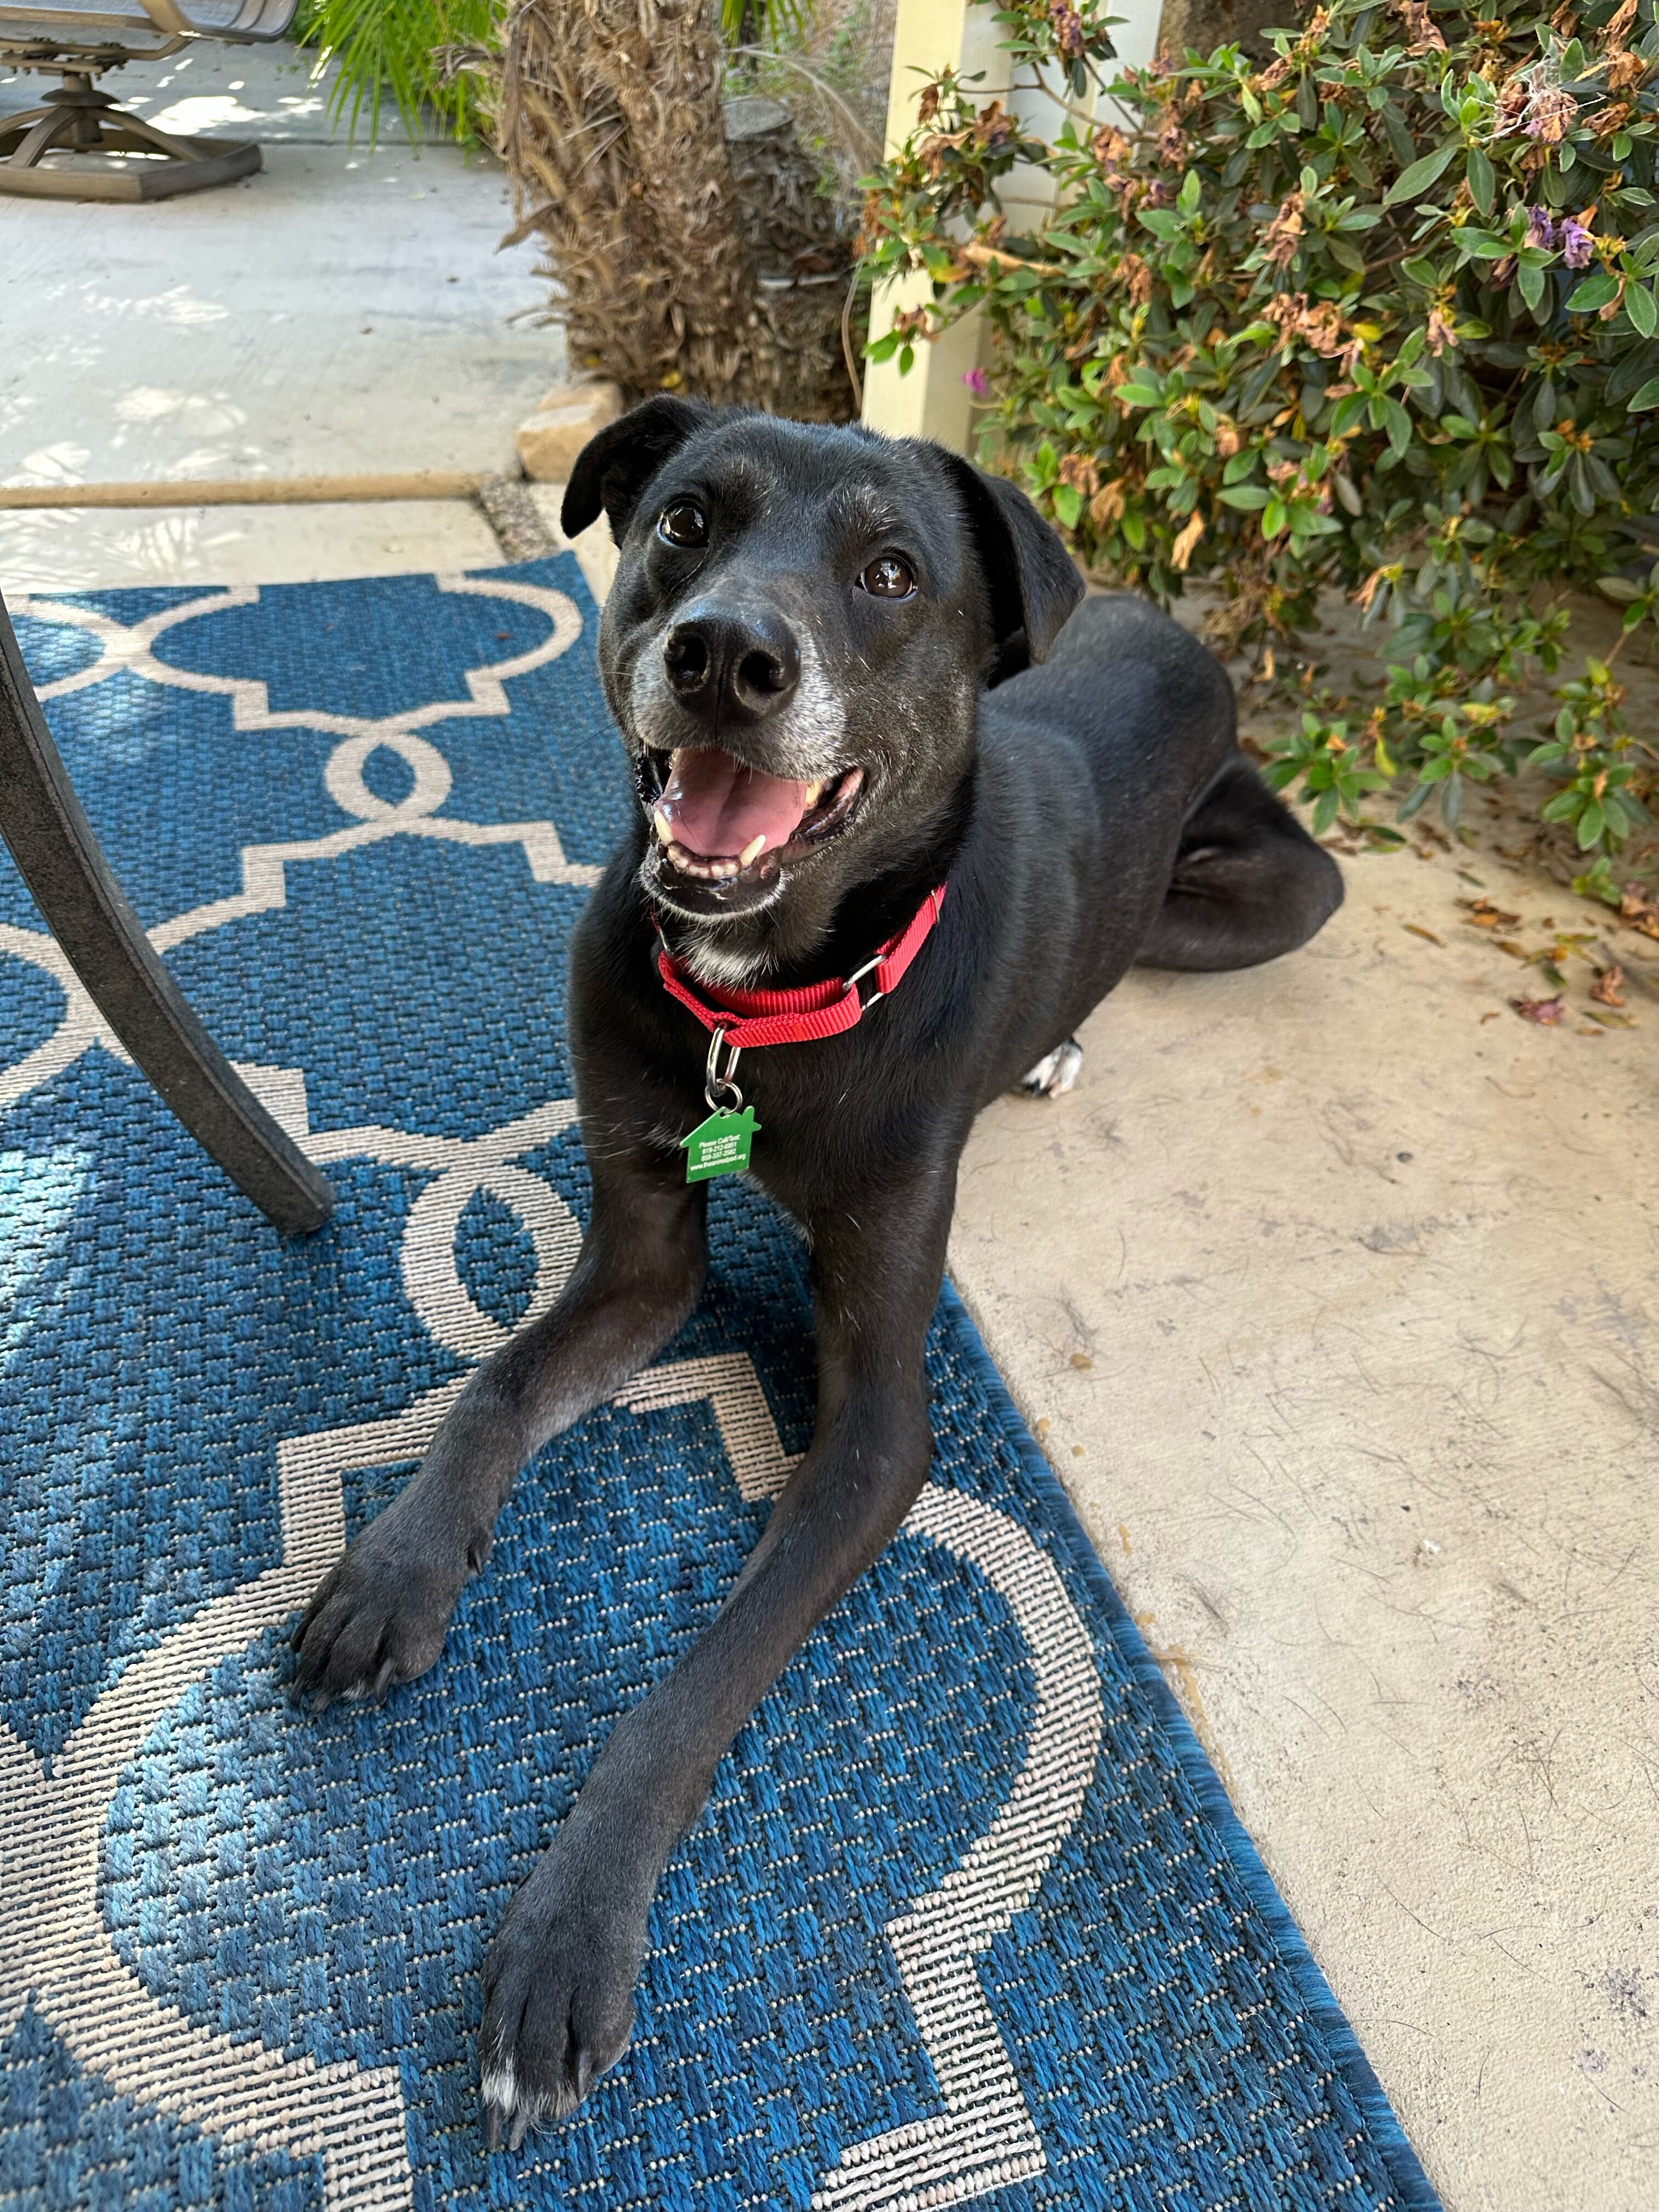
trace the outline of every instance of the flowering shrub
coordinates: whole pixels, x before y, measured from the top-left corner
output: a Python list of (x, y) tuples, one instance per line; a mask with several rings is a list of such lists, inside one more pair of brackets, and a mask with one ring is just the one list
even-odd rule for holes
[[(1409, 770), (1404, 814), (1433, 799), (1455, 826), (1467, 784), (1535, 762), (1559, 786), (1542, 811), (1572, 826), (1590, 888), (1613, 897), (1612, 863), (1642, 826), (1652, 755), (1627, 727), (1613, 668), (1595, 659), (1560, 688), (1554, 732), (1541, 746), (1516, 729), (1516, 690), (1562, 661), (1570, 586), (1597, 588), (1626, 606), (1625, 636), (1659, 618), (1659, 521), (1645, 559), (1639, 524), (1659, 507), (1659, 210), (1654, 184), (1659, 46), (1652, 0), (1569, 0), (1551, 17), (1530, 0), (1437, 6), (1433, 0), (1340, 0), (1271, 39), (1276, 58), (1264, 68), (1234, 46), (1142, 72), (1115, 69), (1103, 0), (1007, 0), (997, 17), (1028, 76), (1061, 100), (1068, 118), (1052, 144), (949, 73), (925, 90), (917, 134), (872, 184), (864, 234), (873, 272), (928, 271), (935, 304), (904, 315), (877, 350), (905, 355), (980, 302), (994, 328), (984, 457), (998, 449), (1092, 566), (1165, 599), (1201, 575), (1221, 588), (1220, 641), (1265, 645), (1307, 627), (1321, 586), (1342, 586), (1384, 630), (1385, 690), (1358, 726), (1314, 704), (1270, 764), (1274, 781), (1313, 797), (1321, 828)], [(1050, 173), (1056, 200), (1038, 235), (1012, 235), (997, 189), (1018, 162)], [(1105, 99), (1092, 114), (1078, 104), (1092, 82)]]

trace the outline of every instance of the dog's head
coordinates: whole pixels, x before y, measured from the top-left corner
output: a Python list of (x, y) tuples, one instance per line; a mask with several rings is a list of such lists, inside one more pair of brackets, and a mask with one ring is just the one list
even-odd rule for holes
[[(643, 882), (658, 907), (706, 927), (696, 934), (732, 975), (764, 965), (782, 937), (801, 945), (826, 927), (842, 890), (878, 875), (914, 847), (961, 787), (971, 761), (979, 696), (989, 670), (1023, 636), (1024, 655), (1040, 661), (1083, 591), (1060, 542), (1020, 491), (934, 446), (661, 398), (646, 403), (602, 431), (579, 456), (563, 503), (563, 528), (573, 536), (605, 513), (622, 556), (600, 628), (599, 661), (608, 699), (625, 737), (651, 833)], [(786, 908), (805, 926), (778, 932)]]

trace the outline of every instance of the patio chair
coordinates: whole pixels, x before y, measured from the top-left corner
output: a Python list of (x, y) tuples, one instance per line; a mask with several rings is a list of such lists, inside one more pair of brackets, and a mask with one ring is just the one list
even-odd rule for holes
[(3, 604), (0, 599), (0, 832), (57, 942), (109, 1027), (177, 1117), (228, 1175), (281, 1231), (306, 1231), (319, 1227), (333, 1209), (331, 1187), (245, 1084), (207, 1033), (151, 945), (108, 866), (49, 733)]
[(207, 137), (174, 137), (126, 110), (93, 82), (96, 76), (131, 61), (161, 58), (200, 38), (237, 43), (270, 43), (288, 32), (298, 0), (121, 0), (100, 9), (58, 0), (0, 0), (0, 66), (57, 74), (63, 82), (36, 107), (0, 117), (0, 193), (64, 199), (147, 201), (224, 184), (252, 173), (262, 165), (259, 145)]

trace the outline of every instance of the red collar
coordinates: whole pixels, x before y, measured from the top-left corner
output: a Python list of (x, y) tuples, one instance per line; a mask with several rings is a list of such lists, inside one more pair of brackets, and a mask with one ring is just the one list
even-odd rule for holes
[[(820, 1041), (855, 1026), (868, 1008), (896, 988), (938, 921), (947, 888), (943, 884), (930, 893), (905, 929), (880, 945), (872, 957), (847, 979), (835, 978), (788, 990), (760, 991), (726, 990), (724, 1005), (710, 1005), (692, 987), (689, 970), (661, 945), (657, 957), (658, 974), (665, 989), (733, 1051), (782, 1044)], [(863, 979), (873, 974), (876, 988), (861, 996), (860, 986)]]

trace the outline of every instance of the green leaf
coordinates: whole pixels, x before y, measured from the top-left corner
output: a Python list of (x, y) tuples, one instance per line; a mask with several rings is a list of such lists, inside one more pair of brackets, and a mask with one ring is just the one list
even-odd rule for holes
[(1276, 497), (1269, 497), (1262, 512), (1261, 526), (1264, 536), (1270, 538), (1277, 535), (1284, 526), (1286, 520), (1286, 511), (1283, 501)]
[(1221, 490), (1217, 495), (1220, 501), (1239, 510), (1255, 511), (1266, 508), (1272, 495), (1267, 489), (1258, 485), (1243, 484)]
[(1535, 313), (1544, 295), (1546, 282), (1545, 271), (1542, 268), (1522, 263), (1517, 270), (1516, 283), (1528, 307)]
[(1399, 107), (1390, 99), (1381, 111), (1383, 128), (1396, 160), (1404, 164), (1412, 162), (1416, 147)]
[(1403, 455), (1412, 441), (1413, 431), (1409, 416), (1400, 402), (1390, 398), (1383, 403), (1386, 410), (1389, 442), (1396, 456)]
[(1485, 152), (1480, 147), (1471, 147), (1467, 157), (1466, 175), (1471, 197), (1482, 216), (1490, 216), (1494, 204), (1495, 178), (1492, 162)]
[(1082, 495), (1077, 488), (1070, 484), (1061, 484), (1056, 487), (1053, 495), (1054, 511), (1061, 523), (1068, 529), (1075, 527), (1083, 507)]
[(1177, 199), (1177, 207), (1182, 214), (1189, 217), (1198, 210), (1201, 195), (1201, 179), (1196, 167), (1188, 170), (1183, 180)]
[(1659, 376), (1656, 376), (1642, 385), (1627, 404), (1631, 412), (1642, 411), (1659, 406)]
[(1605, 821), (1603, 807), (1598, 803), (1592, 800), (1579, 817), (1576, 830), (1577, 841), (1581, 849), (1587, 849), (1597, 842), (1602, 835)]
[(1659, 307), (1651, 290), (1640, 284), (1628, 284), (1626, 292), (1623, 305), (1632, 325), (1642, 337), (1651, 337), (1659, 325)]
[(1136, 407), (1152, 407), (1162, 404), (1163, 395), (1157, 388), (1131, 380), (1118, 387), (1115, 396), (1121, 405)]
[(1445, 143), (1435, 151), (1413, 161), (1404, 170), (1384, 196), (1384, 207), (1395, 205), (1423, 191), (1440, 176), (1458, 150), (1458, 142), (1452, 140)]
[(1616, 297), (1619, 289), (1618, 280), (1609, 270), (1601, 269), (1586, 277), (1568, 297), (1565, 305), (1569, 313), (1588, 313), (1600, 308)]

